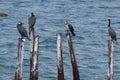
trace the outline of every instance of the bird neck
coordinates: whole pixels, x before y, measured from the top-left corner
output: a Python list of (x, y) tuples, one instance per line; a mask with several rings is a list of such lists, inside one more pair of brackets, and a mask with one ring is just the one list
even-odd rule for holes
[(108, 26), (109, 27), (110, 27), (111, 21), (109, 21)]
[(68, 23), (69, 22), (65, 21), (65, 25), (68, 25)]

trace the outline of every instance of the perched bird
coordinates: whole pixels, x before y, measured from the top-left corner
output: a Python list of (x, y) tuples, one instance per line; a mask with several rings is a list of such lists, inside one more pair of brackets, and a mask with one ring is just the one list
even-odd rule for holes
[(28, 36), (27, 32), (23, 26), (22, 27), (22, 22), (19, 21), (17, 24), (17, 26), (18, 30), (21, 35), (22, 39), (24, 38), (28, 38), (26, 39), (30, 40)]
[(30, 28), (33, 28), (36, 21), (36, 18), (33, 12), (31, 13), (31, 17), (29, 17), (28, 22)]
[(69, 24), (67, 20), (64, 21), (65, 25), (66, 29), (67, 29), (67, 33), (70, 32), (71, 32), (73, 36), (77, 35), (74, 33), (74, 29), (72, 25), (70, 23)]
[(114, 41), (118, 44), (117, 40), (116, 33), (113, 28), (112, 28), (110, 24), (111, 24), (111, 20), (109, 18), (108, 21), (108, 30), (110, 37), (111, 35), (111, 40)]

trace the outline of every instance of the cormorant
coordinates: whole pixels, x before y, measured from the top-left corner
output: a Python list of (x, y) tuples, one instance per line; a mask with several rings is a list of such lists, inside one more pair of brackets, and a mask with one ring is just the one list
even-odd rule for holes
[(27, 32), (23, 26), (22, 27), (22, 22), (19, 21), (17, 24), (17, 27), (20, 34), (22, 38), (23, 40), (23, 38), (27, 38), (29, 40), (31, 39), (29, 38)]
[(29, 17), (28, 22), (30, 28), (33, 28), (36, 21), (36, 18), (33, 12), (31, 13), (31, 17)]
[(111, 21), (112, 20), (108, 19), (108, 30), (110, 37), (111, 35), (111, 40), (116, 42), (118, 44), (117, 42), (116, 33), (113, 28), (112, 28), (110, 24), (111, 24)]
[(71, 32), (74, 37), (76, 34), (75, 35), (73, 26), (69, 23), (68, 22), (67, 20), (64, 21), (65, 25), (65, 26), (67, 30), (67, 32)]

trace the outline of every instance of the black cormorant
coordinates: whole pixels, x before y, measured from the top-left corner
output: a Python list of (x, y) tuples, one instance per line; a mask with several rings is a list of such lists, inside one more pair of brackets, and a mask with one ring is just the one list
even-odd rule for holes
[(110, 24), (111, 24), (111, 21), (112, 20), (108, 19), (108, 30), (110, 37), (111, 35), (111, 40), (116, 42), (118, 44), (117, 42), (116, 33), (113, 28), (112, 28)]
[(17, 25), (18, 30), (21, 35), (22, 39), (24, 38), (28, 38), (26, 39), (30, 40), (28, 36), (27, 32), (23, 26), (22, 27), (22, 22), (19, 21)]
[(68, 33), (68, 31), (72, 33), (73, 36), (77, 35), (74, 33), (74, 29), (72, 25), (69, 23), (68, 22), (66, 19), (64, 22), (65, 24), (65, 26), (67, 30)]
[(36, 21), (36, 18), (33, 12), (32, 11), (31, 16), (28, 20), (29, 27), (32, 28), (33, 28)]

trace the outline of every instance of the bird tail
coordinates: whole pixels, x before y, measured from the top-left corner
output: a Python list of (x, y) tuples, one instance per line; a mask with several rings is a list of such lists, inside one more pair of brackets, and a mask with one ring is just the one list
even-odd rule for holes
[(120, 44), (116, 41), (115, 41), (118, 46)]
[(118, 40), (115, 40), (112, 42), (118, 45), (120, 44), (116, 41)]
[(72, 35), (75, 36), (77, 35), (73, 32), (75, 31), (72, 31)]

